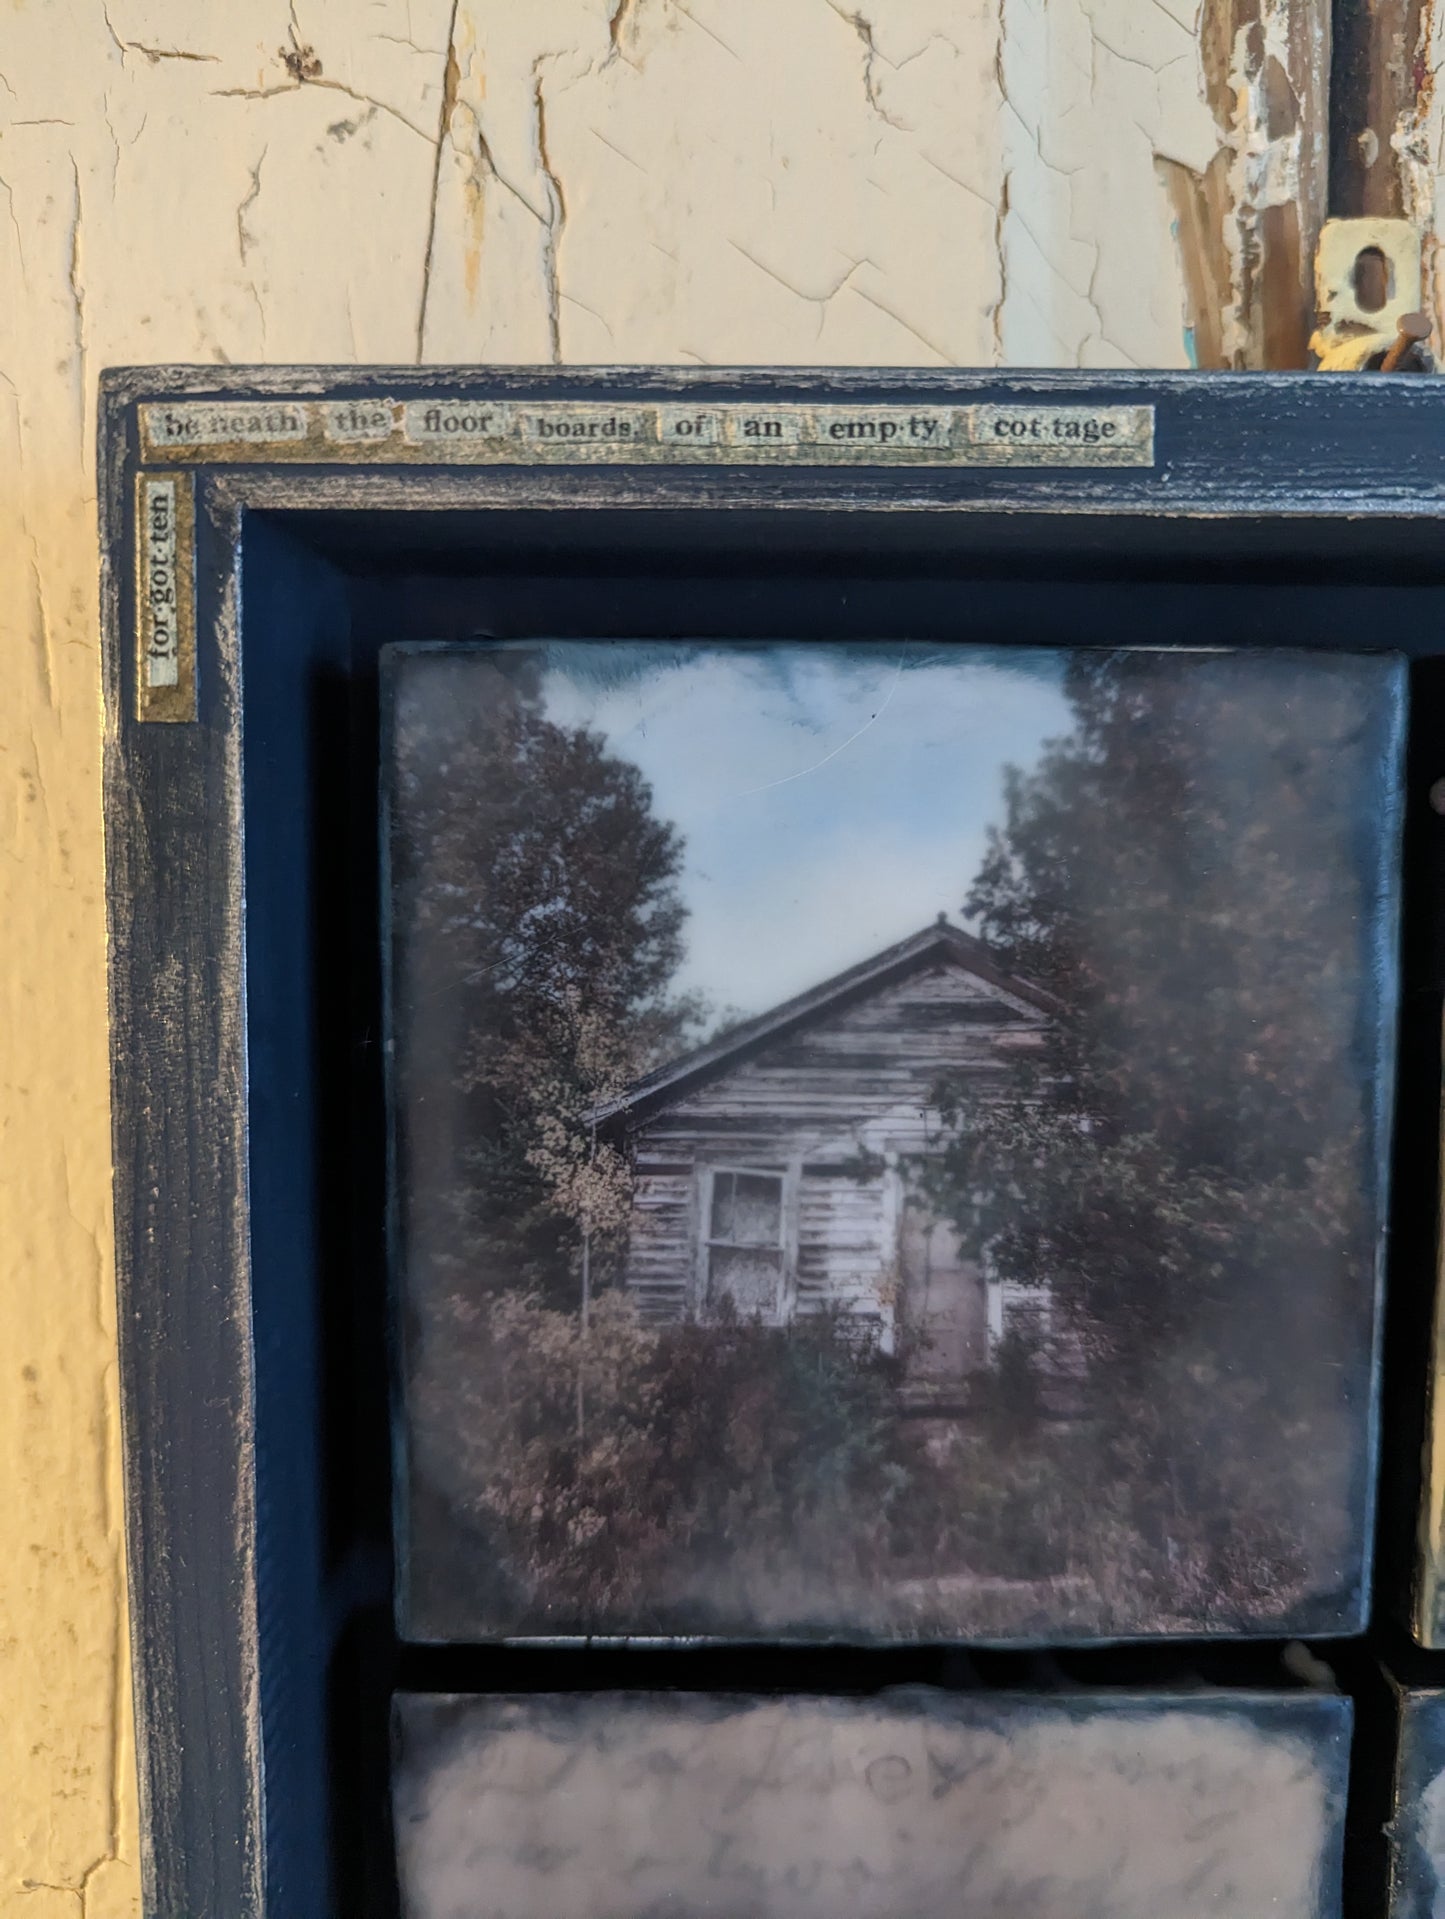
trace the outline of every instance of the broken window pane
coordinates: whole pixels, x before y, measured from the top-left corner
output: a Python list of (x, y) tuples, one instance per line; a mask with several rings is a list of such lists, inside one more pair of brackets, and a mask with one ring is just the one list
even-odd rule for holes
[(713, 1246), (709, 1254), (709, 1304), (715, 1309), (726, 1299), (730, 1300), (741, 1318), (750, 1318), (757, 1314), (769, 1319), (777, 1313), (782, 1251), (747, 1247)]
[(782, 1177), (777, 1175), (736, 1172), (719, 1172), (714, 1174), (710, 1239), (730, 1245), (775, 1247), (780, 1245), (782, 1236)]

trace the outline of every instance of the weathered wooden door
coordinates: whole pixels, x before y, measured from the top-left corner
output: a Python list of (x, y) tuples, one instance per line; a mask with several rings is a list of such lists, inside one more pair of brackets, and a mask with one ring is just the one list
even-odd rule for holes
[(986, 1362), (988, 1336), (985, 1287), (979, 1265), (964, 1255), (953, 1227), (937, 1218), (919, 1195), (909, 1195), (904, 1206), (901, 1240), (904, 1322), (909, 1376), (919, 1382), (938, 1383), (960, 1379)]

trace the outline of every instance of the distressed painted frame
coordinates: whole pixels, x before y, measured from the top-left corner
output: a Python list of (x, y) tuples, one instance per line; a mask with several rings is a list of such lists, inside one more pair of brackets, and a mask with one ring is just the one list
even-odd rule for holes
[[(116, 1201), (126, 1500), (147, 1913), (155, 1919), (314, 1919), (327, 1895), (305, 1809), (325, 1803), (326, 1728), (271, 1712), (309, 1660), (326, 1661), (367, 1573), (345, 1564), (323, 1594), (300, 1590), (267, 1617), (267, 1583), (297, 1578), (292, 1506), (318, 1502), (313, 1381), (292, 1379), (295, 1446), (258, 1445), (257, 1409), (290, 1335), (271, 1269), (282, 1230), (306, 1237), (296, 1193), (257, 1181), (258, 1154), (285, 1117), (257, 1050), (262, 974), (248, 963), (247, 853), (285, 863), (290, 842), (272, 828), (263, 848), (247, 796), (248, 750), (266, 755), (252, 777), (296, 782), (305, 766), (300, 732), (255, 707), (260, 648), (308, 648), (318, 673), (346, 673), (348, 645), (323, 597), (266, 600), (245, 570), (254, 543), (305, 514), (333, 530), (361, 522), (474, 534), (478, 515), (523, 512), (555, 523), (564, 549), (596, 515), (625, 516), (659, 565), (701, 526), (784, 524), (799, 531), (801, 569), (846, 528), (846, 551), (908, 571), (900, 552), (997, 573), (1043, 549), (1122, 579), (1160, 577), (1174, 553), (1222, 553), (1252, 578), (1348, 569), (1377, 582), (1333, 634), (1289, 634), (1298, 644), (1379, 644), (1362, 611), (1445, 606), (1445, 566), (1431, 555), (1445, 517), (1445, 384), (1373, 378), (661, 370), (331, 370), (224, 367), (112, 371), (101, 382), (100, 485)], [(136, 477), (143, 465), (137, 409), (150, 401), (407, 401), (441, 393), (464, 401), (684, 405), (1152, 407), (1152, 464), (1111, 467), (732, 466), (381, 462), (201, 450), (186, 461), (195, 483), (195, 716), (142, 714), (137, 672)], [(302, 1098), (326, 1097), (325, 1072), (293, 1061)], [(299, 803), (314, 813), (327, 798), (298, 788)], [(1439, 649), (1421, 626), (1415, 650)]]
[(1440, 1853), (1440, 1782), (1445, 1773), (1445, 1695), (1436, 1689), (1411, 1689), (1395, 1688), (1394, 1702), (1397, 1719), (1397, 1749), (1391, 1815), (1387, 1829), (1391, 1857), (1389, 1919), (1431, 1919), (1440, 1895), (1445, 1862)]

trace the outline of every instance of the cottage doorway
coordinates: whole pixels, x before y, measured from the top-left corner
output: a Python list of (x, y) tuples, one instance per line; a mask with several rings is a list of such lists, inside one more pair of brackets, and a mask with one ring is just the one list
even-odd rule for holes
[(964, 1255), (956, 1231), (915, 1194), (905, 1201), (901, 1239), (904, 1321), (907, 1332), (906, 1358), (909, 1381), (936, 1387), (960, 1380), (986, 1362), (988, 1346), (987, 1293), (980, 1265)]

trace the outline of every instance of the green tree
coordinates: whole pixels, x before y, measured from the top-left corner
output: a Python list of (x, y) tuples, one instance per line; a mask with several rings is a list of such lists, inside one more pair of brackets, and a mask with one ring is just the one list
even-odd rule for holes
[[(387, 835), (393, 1116), (402, 1367), (406, 1384), (410, 1588), (418, 1627), (450, 1617), (458, 1595), (497, 1575), (489, 1536), (469, 1507), (467, 1436), (477, 1382), (495, 1378), (492, 1307), (523, 1296), (577, 1326), (586, 1290), (606, 1285), (622, 1245), (631, 1181), (622, 1154), (596, 1137), (592, 1109), (687, 1038), (696, 1012), (669, 989), (682, 952), (681, 837), (654, 813), (647, 781), (588, 727), (559, 725), (545, 715), (535, 654), (439, 652), (393, 662)], [(580, 1422), (586, 1359), (579, 1336), (558, 1386)]]
[[(1347, 1554), (1351, 1449), (1359, 1451), (1358, 1399), (1367, 1392), (1381, 1121), (1376, 1111), (1375, 987), (1388, 745), (1395, 719), (1381, 667), (1263, 656), (1077, 655), (1067, 674), (1075, 726), (1027, 773), (1015, 771), (964, 910), (1006, 965), (1055, 992), (1062, 1008), (1044, 1048), (1020, 1066), (997, 1101), (979, 1107), (958, 1086), (939, 1089), (958, 1131), (935, 1181), (935, 1196), (1000, 1277), (1051, 1283), (1084, 1355), (1107, 1467), (1128, 1486), (1133, 1515), (1175, 1599), (1192, 1583), (1195, 1610), (1256, 1609)], [(1318, 1542), (1317, 1563), (1304, 1568), (1298, 1544), (1305, 1530)]]
[(524, 1288), (560, 1305), (574, 1306), (581, 1242), (614, 1240), (626, 1211), (626, 1170), (614, 1148), (597, 1143), (587, 1117), (595, 1105), (684, 1041), (697, 1010), (668, 991), (682, 953), (681, 838), (654, 814), (646, 780), (587, 727), (561, 727), (544, 716), (532, 656), (438, 654), (403, 660), (396, 669), (390, 850), (395, 1103), (405, 1260), (410, 1287)]
[(897, 1417), (895, 1365), (825, 1316), (785, 1329), (725, 1316), (721, 1324), (645, 1326), (620, 1288), (599, 1300), (586, 1347), (589, 1400), (585, 1434), (575, 1430), (570, 1384), (583, 1357), (579, 1319), (512, 1292), (472, 1309), (481, 1337), (437, 1354), (456, 1413), (451, 1449), (439, 1468), (450, 1491), (454, 1525), (485, 1542), (474, 1583), (453, 1581), (437, 1597), (436, 1612), (454, 1631), (513, 1630), (634, 1631), (641, 1617), (658, 1631), (743, 1631), (813, 1622), (837, 1627), (880, 1603), (880, 1581), (896, 1562), (895, 1528), (908, 1522), (911, 1492), (928, 1470), (921, 1443)]

